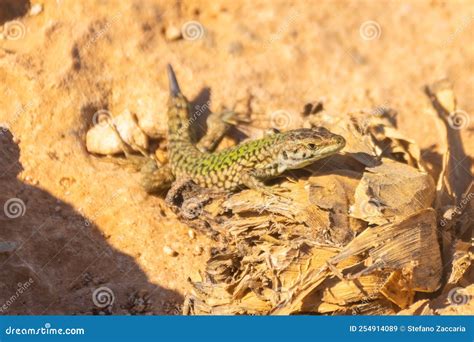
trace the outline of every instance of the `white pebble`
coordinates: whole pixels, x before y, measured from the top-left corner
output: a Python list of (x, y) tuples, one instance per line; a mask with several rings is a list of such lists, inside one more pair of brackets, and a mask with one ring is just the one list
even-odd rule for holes
[(166, 28), (165, 35), (166, 40), (171, 41), (177, 40), (181, 38), (181, 31), (178, 27), (174, 26), (169, 26)]
[(204, 249), (200, 246), (195, 246), (194, 251), (193, 249), (193, 254), (196, 256), (198, 256), (202, 254), (203, 250)]
[[(132, 149), (136, 146), (145, 150), (148, 148), (148, 138), (138, 125), (136, 118), (127, 108), (123, 113), (114, 118), (107, 118), (111, 122), (105, 121), (97, 124), (90, 129), (86, 135), (86, 147), (89, 152), (105, 155), (109, 155), (122, 152), (122, 140), (129, 144)], [(112, 128), (114, 124), (117, 130), (117, 131)]]
[(163, 248), (163, 252), (168, 255), (174, 257), (178, 255), (178, 253), (170, 247), (168, 246), (164, 246)]
[(35, 16), (41, 13), (43, 9), (43, 6), (40, 4), (34, 4), (33, 6), (32, 4), (29, 14), (31, 16)]
[(89, 152), (94, 153), (105, 155), (108, 155), (122, 152), (122, 147), (120, 138), (112, 128), (108, 125), (96, 125), (89, 130), (86, 135), (86, 147)]

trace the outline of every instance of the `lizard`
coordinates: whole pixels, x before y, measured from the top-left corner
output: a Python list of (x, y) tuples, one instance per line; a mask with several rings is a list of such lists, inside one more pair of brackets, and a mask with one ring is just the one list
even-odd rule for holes
[(265, 181), (282, 175), (285, 171), (304, 168), (318, 160), (336, 154), (347, 144), (343, 136), (332, 133), (324, 127), (314, 128), (304, 128), (269, 134), (260, 139), (246, 141), (233, 147), (217, 152), (211, 153), (198, 148), (193, 141), (190, 129), (190, 103), (181, 91), (173, 68), (169, 64), (167, 68), (169, 87), (168, 112), (168, 152), (169, 164), (157, 170), (149, 170), (144, 172), (143, 185), (149, 192), (159, 187), (162, 182), (168, 183), (175, 179), (189, 179), (201, 187), (217, 190), (234, 191), (245, 187), (262, 191), (266, 193), (274, 193), (265, 185)]

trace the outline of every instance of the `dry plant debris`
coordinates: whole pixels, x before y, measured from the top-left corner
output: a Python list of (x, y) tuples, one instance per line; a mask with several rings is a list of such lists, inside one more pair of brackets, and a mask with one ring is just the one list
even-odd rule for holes
[[(414, 306), (417, 292), (433, 293), (441, 288), (458, 283), (470, 264), (472, 256), (456, 230), (444, 231), (438, 217), (450, 204), (459, 206), (459, 184), (466, 185), (467, 181), (453, 183), (449, 176), (451, 168), (447, 157), (436, 189), (435, 182), (426, 170), (418, 146), (396, 129), (393, 110), (374, 112), (358, 112), (343, 116), (307, 115), (305, 126), (323, 126), (346, 138), (347, 144), (342, 155), (334, 156), (287, 176), (292, 178), (280, 182), (285, 196), (268, 196), (253, 190), (246, 190), (232, 194), (213, 193), (199, 187), (189, 180), (173, 185), (166, 200), (182, 220), (195, 229), (219, 241), (222, 247), (214, 248), (200, 279), (189, 279), (193, 291), (186, 297), (184, 312), (188, 314), (294, 314), (298, 313), (343, 314), (394, 314)], [(443, 81), (427, 88), (437, 112), (444, 104), (448, 113), (455, 111), (455, 100), (451, 89)], [(441, 247), (446, 255), (455, 248), (457, 253), (452, 263), (453, 270), (447, 284), (441, 283), (448, 261), (442, 259)], [(450, 227), (458, 223), (464, 232), (471, 217), (459, 214), (448, 223)]]
[[(0, 101), (1, 188), (1, 258), (0, 305), (9, 301), (20, 283), (33, 285), (4, 314), (79, 314), (178, 313), (185, 293), (193, 287), (186, 282), (186, 276), (205, 290), (216, 283), (214, 296), (190, 292), (188, 310), (195, 313), (227, 311), (242, 302), (239, 298), (260, 296), (246, 312), (316, 311), (312, 297), (324, 299), (316, 312), (387, 313), (397, 311), (400, 300), (391, 290), (409, 284), (411, 266), (385, 280), (388, 269), (371, 268), (378, 247), (372, 247), (335, 265), (325, 262), (343, 251), (365, 231), (403, 222), (405, 213), (392, 206), (410, 204), (410, 197), (395, 198), (374, 180), (387, 161), (402, 168), (422, 186), (415, 205), (422, 207), (433, 191), (422, 187), (431, 182), (422, 172), (428, 171), (436, 183), (435, 202), (406, 216), (426, 215), (430, 207), (436, 209), (436, 233), (441, 250), (442, 278), (437, 292), (415, 293), (414, 302), (399, 314), (473, 314), (472, 231), (472, 161), (474, 137), (472, 127), (473, 44), (467, 43), (472, 36), (472, 2), (448, 2), (424, 0), (409, 3), (362, 1), (324, 1), (312, 7), (302, 2), (269, 2), (161, 1), (104, 1), (96, 2), (7, 0), (0, 13), (0, 89), (4, 95)], [(265, 207), (260, 201), (250, 202), (251, 193), (233, 198), (207, 197), (198, 190), (198, 204), (189, 198), (176, 205), (178, 216), (172, 214), (162, 199), (144, 195), (136, 176), (87, 154), (84, 142), (92, 120), (101, 123), (101, 114), (117, 116), (128, 111), (137, 117), (125, 125), (146, 133), (161, 165), (166, 163), (166, 82), (159, 72), (170, 62), (180, 71), (193, 102), (205, 113), (244, 97), (251, 125), (237, 128), (253, 138), (255, 132), (273, 126), (284, 130), (323, 123), (351, 141), (344, 154), (295, 175), (296, 183), (287, 182), (283, 185), (310, 197), (308, 203), (298, 199), (299, 210), (284, 203)], [(102, 311), (93, 301), (95, 290), (107, 286), (116, 300)], [(269, 273), (273, 268), (293, 293), (267, 282), (259, 284), (257, 271)], [(215, 244), (197, 231), (192, 242), (187, 236), (188, 227), (177, 218), (222, 242), (229, 250), (211, 249)], [(458, 104), (448, 81), (434, 83), (425, 89), (432, 103), (418, 93), (421, 83), (446, 76), (455, 84)], [(111, 154), (122, 150), (118, 136), (131, 145), (135, 142), (107, 129), (112, 142), (102, 153)], [(351, 277), (357, 275), (368, 292), (362, 300), (352, 302), (354, 288)], [(221, 271), (239, 286), (238, 291), (219, 277), (222, 259), (229, 261), (228, 272)], [(261, 249), (270, 256), (271, 268), (250, 258)], [(308, 270), (308, 286), (286, 280)], [(233, 145), (240, 138), (235, 129), (218, 147)], [(334, 300), (328, 280), (345, 287)], [(376, 19), (376, 29), (369, 37), (362, 28)], [(180, 253), (175, 258), (163, 253), (166, 245)], [(5, 209), (7, 202), (23, 207), (15, 213)], [(371, 108), (340, 117), (332, 115), (360, 108)], [(360, 260), (362, 272), (344, 267)], [(225, 201), (230, 211), (214, 214)], [(202, 266), (208, 257), (211, 281)], [(216, 290), (223, 285), (230, 287), (220, 294)], [(298, 310), (298, 299), (304, 297), (304, 305)], [(241, 267), (249, 267), (243, 281)], [(245, 258), (239, 265), (233, 256)], [(141, 149), (139, 142), (129, 153)], [(259, 211), (248, 206), (257, 202)], [(368, 205), (366, 216), (360, 206)]]

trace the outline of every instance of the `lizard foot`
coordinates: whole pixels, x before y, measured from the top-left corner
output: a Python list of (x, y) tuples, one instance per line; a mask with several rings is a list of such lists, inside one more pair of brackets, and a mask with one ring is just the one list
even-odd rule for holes
[(170, 166), (167, 164), (159, 168), (154, 159), (150, 159), (140, 168), (141, 178), (140, 183), (147, 193), (152, 194), (164, 194), (164, 192), (170, 188), (174, 179)]

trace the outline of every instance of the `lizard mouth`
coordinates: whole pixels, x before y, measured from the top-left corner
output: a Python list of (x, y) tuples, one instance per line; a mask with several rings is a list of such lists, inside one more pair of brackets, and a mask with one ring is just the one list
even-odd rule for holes
[(338, 152), (344, 148), (346, 144), (346, 140), (342, 136), (338, 135), (334, 135), (327, 143), (319, 147), (317, 151), (317, 155), (320, 155), (318, 159), (322, 158), (328, 155), (337, 153)]
[(321, 148), (320, 150), (322, 154), (333, 153), (335, 153), (341, 150), (345, 147), (346, 143), (346, 141), (342, 136), (336, 135), (331, 139), (332, 141), (326, 145)]
[(297, 153), (288, 153), (284, 152), (283, 155), (284, 164), (286, 164), (286, 169), (297, 169), (308, 166), (318, 160), (329, 156), (334, 154), (338, 152), (344, 148), (346, 143), (345, 139), (342, 136), (336, 135), (323, 145), (316, 146), (315, 144), (309, 144), (305, 151), (300, 151)]

